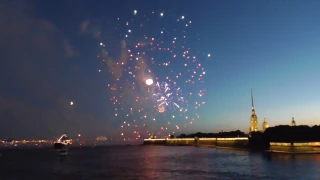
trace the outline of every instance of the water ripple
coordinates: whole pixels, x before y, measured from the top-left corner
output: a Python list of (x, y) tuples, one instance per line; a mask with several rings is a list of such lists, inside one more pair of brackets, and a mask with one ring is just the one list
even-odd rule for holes
[(224, 180), (273, 180), (277, 179), (286, 180), (308, 180), (319, 179), (318, 175), (320, 172), (320, 155), (272, 155), (267, 156), (260, 153), (253, 153), (244, 151), (224, 150), (208, 148), (184, 147), (146, 146), (138, 146), (136, 147), (116, 147), (85, 149), (71, 149), (72, 154), (62, 161), (57, 156), (55, 153), (44, 150), (38, 150), (34, 151), (26, 150), (19, 150), (3, 152), (3, 156), (0, 159), (0, 180), (16, 180), (24, 179), (41, 180), (45, 179), (52, 180), (104, 180), (108, 179), (141, 180), (164, 180), (162, 179), (195, 180), (215, 179)]

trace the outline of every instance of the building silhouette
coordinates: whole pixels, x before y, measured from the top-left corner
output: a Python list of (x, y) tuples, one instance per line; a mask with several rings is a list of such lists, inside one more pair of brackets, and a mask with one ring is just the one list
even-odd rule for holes
[(258, 124), (258, 119), (256, 113), (255, 114), (254, 102), (252, 90), (251, 88), (251, 92), (252, 108), (252, 113), (250, 119), (250, 132), (255, 132), (259, 131)]
[(264, 122), (262, 124), (262, 132), (264, 132), (268, 127), (269, 129), (269, 124), (267, 123), (266, 118), (264, 118)]
[(291, 126), (296, 126), (296, 121), (295, 123), (294, 117), (292, 117)]
[(149, 139), (156, 139), (156, 137), (154, 133), (152, 133)]

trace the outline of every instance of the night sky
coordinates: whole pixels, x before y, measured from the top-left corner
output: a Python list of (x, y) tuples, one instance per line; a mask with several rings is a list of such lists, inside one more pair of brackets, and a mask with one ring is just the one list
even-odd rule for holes
[[(218, 1), (211, 0), (193, 1), (149, 1), (145, 0), (91, 1), (79, 0), (57, 1), (49, 0), (43, 1), (31, 0), (29, 1), (4, 1), (0, 3), (0, 138), (31, 139), (29, 138), (55, 139), (65, 131), (72, 137), (80, 133), (85, 137), (107, 136), (121, 138), (121, 132), (137, 138), (133, 123), (125, 129), (120, 127), (134, 121), (141, 136), (147, 135), (149, 131), (156, 132), (167, 124), (169, 133), (173, 131), (177, 133), (212, 132), (238, 130), (248, 132), (251, 109), (250, 89), (253, 88), (256, 111), (260, 125), (265, 117), (271, 126), (290, 123), (293, 116), (298, 124), (314, 125), (320, 122), (320, 59), (319, 43), (320, 39), (320, 2), (316, 0), (302, 1), (295, 0), (271, 1), (238, 0)], [(175, 77), (172, 73), (184, 72), (177, 82), (186, 101), (180, 106), (188, 106), (188, 114), (179, 115), (178, 110), (169, 105), (164, 113), (154, 112), (150, 94), (152, 87), (145, 84), (145, 80), (149, 78), (174, 84), (165, 77)], [(177, 37), (177, 46), (189, 48), (191, 60), (196, 55), (197, 61), (184, 66), (183, 49), (176, 49), (170, 53), (179, 55), (176, 59), (166, 52), (152, 52), (146, 47), (141, 48), (141, 52), (148, 52), (149, 57), (138, 61), (130, 60), (128, 49), (133, 48), (135, 43), (150, 43), (152, 37), (164, 47), (173, 49), (172, 38)], [(143, 70), (135, 70), (137, 76), (133, 79), (128, 68), (136, 66), (130, 62), (145, 63)], [(142, 115), (133, 110), (129, 117), (120, 117), (128, 114), (126, 109), (134, 107), (138, 110), (143, 107), (148, 118), (138, 119)], [(197, 75), (194, 85), (186, 85), (181, 81), (191, 77), (190, 70)], [(139, 102), (127, 100), (137, 96), (151, 99)], [(168, 68), (154, 65), (170, 61)], [(114, 105), (111, 98), (116, 96), (121, 104)], [(201, 117), (196, 118), (190, 126), (191, 116), (197, 114)], [(128, 89), (113, 91), (112, 86), (119, 88), (124, 86)], [(135, 91), (125, 94), (132, 86), (134, 81)], [(178, 24), (185, 21), (184, 25), (192, 21), (187, 28)], [(194, 108), (195, 102), (202, 103), (199, 109)], [(168, 125), (168, 116), (176, 118)], [(195, 94), (200, 91), (205, 93), (201, 98)], [(151, 55), (156, 58), (153, 65), (150, 60)], [(139, 29), (139, 22), (147, 29)], [(198, 74), (206, 75), (198, 81)], [(125, 61), (121, 67), (114, 64)], [(159, 118), (154, 123), (152, 116)], [(125, 32), (130, 35), (126, 40)], [(131, 24), (126, 27), (127, 20)], [(144, 40), (143, 35), (149, 35)], [(120, 73), (120, 80), (116, 81)], [(182, 41), (183, 36), (188, 37)]]

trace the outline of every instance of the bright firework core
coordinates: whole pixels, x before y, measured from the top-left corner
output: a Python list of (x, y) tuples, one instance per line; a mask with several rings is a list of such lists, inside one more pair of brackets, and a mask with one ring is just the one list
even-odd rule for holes
[(150, 86), (151, 85), (153, 84), (153, 80), (151, 79), (147, 79), (146, 81), (146, 85)]
[(159, 113), (160, 112), (161, 113), (166, 111), (166, 108), (176, 109), (180, 109), (182, 112), (183, 108), (181, 106), (184, 102), (184, 98), (182, 97), (182, 93), (180, 88), (174, 85), (171, 85), (166, 82), (163, 82), (161, 83), (158, 82), (154, 85), (152, 94), (153, 98), (153, 102), (157, 105)]

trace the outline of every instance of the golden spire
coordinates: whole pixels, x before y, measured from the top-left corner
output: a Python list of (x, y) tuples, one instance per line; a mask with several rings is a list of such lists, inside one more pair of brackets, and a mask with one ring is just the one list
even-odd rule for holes
[(253, 97), (252, 88), (251, 89), (251, 93), (252, 105), (252, 109), (254, 109), (254, 101)]
[(251, 87), (251, 93), (252, 109), (252, 113), (250, 119), (250, 132), (256, 131), (254, 132), (258, 131), (259, 127), (258, 129), (258, 120), (257, 116), (255, 112), (254, 105), (254, 101), (252, 89)]
[(251, 93), (252, 107), (252, 115), (256, 116), (255, 115), (255, 111), (254, 104), (254, 99), (252, 89), (251, 87)]

